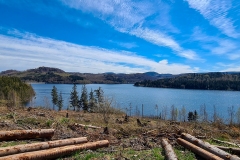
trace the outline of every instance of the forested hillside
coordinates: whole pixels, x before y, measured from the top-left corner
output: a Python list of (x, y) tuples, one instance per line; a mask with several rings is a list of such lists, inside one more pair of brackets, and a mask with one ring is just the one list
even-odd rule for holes
[(58, 68), (44, 67), (40, 67), (35, 69), (31, 69), (24, 71), (9, 70), (1, 72), (0, 75), (5, 76), (11, 76), (18, 77), (22, 80), (28, 82), (40, 82), (58, 84), (87, 84), (91, 83), (104, 84), (122, 84), (131, 83), (133, 84), (138, 81), (147, 80), (155, 80), (159, 78), (171, 77), (173, 75), (169, 74), (159, 74), (155, 72), (140, 73), (130, 74), (118, 73), (120, 74), (112, 73), (100, 73), (96, 74), (90, 73), (66, 72)]
[(201, 73), (183, 74), (172, 78), (160, 79), (152, 81), (150, 80), (146, 80), (139, 82), (137, 82), (133, 85), (138, 86), (148, 87), (169, 88), (190, 89), (194, 89), (213, 90), (234, 90), (239, 91), (240, 89), (240, 73), (228, 72), (230, 73), (224, 72), (225, 73), (219, 72), (215, 72), (211, 73)]
[(25, 103), (31, 100), (31, 99), (34, 95), (35, 94), (33, 89), (31, 86), (31, 85), (25, 83), (20, 80), (20, 78), (14, 77), (12, 77), (0, 76), (0, 100), (6, 100), (8, 104), (13, 103)]

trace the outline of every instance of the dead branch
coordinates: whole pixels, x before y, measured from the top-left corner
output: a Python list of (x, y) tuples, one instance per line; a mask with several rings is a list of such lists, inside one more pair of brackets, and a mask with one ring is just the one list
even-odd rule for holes
[(208, 143), (198, 139), (193, 136), (189, 135), (191, 134), (182, 133), (181, 137), (186, 140), (210, 152), (213, 154), (214, 154), (224, 159), (233, 160), (240, 160), (240, 158), (234, 155), (232, 155), (218, 148), (213, 146)]
[(237, 144), (225, 141), (218, 140), (213, 138), (212, 140), (216, 142), (230, 145), (239, 147), (239, 145), (237, 145)]
[(34, 160), (51, 159), (56, 159), (56, 158), (64, 156), (69, 155), (77, 151), (80, 151), (88, 149), (94, 150), (102, 147), (106, 147), (109, 145), (109, 141), (107, 140), (101, 140), (103, 141), (92, 142), (76, 145), (72, 145), (55, 148), (43, 150), (31, 152), (23, 153), (12, 155), (7, 156), (3, 157), (0, 157), (0, 160), (11, 160), (28, 159)]
[(171, 145), (172, 144), (169, 144), (168, 140), (165, 138), (163, 138), (161, 142), (162, 142), (162, 145), (164, 149), (166, 157), (167, 157), (167, 160), (177, 160), (178, 159)]
[(76, 126), (83, 127), (91, 128), (96, 129), (101, 129), (101, 127), (94, 126), (90, 125), (87, 125), (75, 123), (74, 125)]
[(221, 158), (201, 148), (181, 138), (178, 138), (177, 141), (179, 144), (190, 150), (200, 156), (206, 159), (213, 160), (225, 160)]
[(12, 146), (8, 147), (1, 147), (0, 150), (0, 157), (15, 154), (27, 152), (40, 150), (52, 148), (64, 146), (76, 144), (86, 143), (88, 141), (86, 137), (78, 137), (80, 138), (75, 138), (60, 140), (44, 142), (28, 144)]
[(31, 139), (42, 138), (51, 139), (54, 134), (54, 129), (40, 129), (36, 130), (20, 130), (4, 131), (0, 131), (0, 141), (14, 140), (19, 139), (17, 140), (24, 139)]

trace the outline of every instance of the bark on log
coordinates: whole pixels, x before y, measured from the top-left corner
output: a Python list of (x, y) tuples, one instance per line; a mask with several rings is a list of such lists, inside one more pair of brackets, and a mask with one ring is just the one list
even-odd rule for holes
[(107, 140), (101, 140), (103, 141), (92, 142), (76, 145), (72, 145), (61, 147), (49, 149), (37, 151), (31, 152), (23, 153), (12, 155), (7, 156), (3, 157), (0, 157), (0, 160), (17, 160), (21, 159), (28, 160), (38, 160), (55, 159), (64, 156), (69, 155), (77, 151), (79, 151), (87, 149), (97, 149), (102, 147), (106, 147), (109, 145), (109, 141)]
[(216, 147), (225, 151), (227, 151), (233, 154), (240, 155), (240, 148), (228, 147), (221, 146), (213, 145)]
[(90, 125), (87, 125), (75, 123), (74, 125), (77, 126), (90, 128), (97, 129), (101, 129), (101, 127), (94, 126)]
[(167, 160), (178, 160), (178, 159), (171, 145), (172, 144), (169, 144), (167, 139), (165, 138), (163, 138), (161, 142), (165, 152), (165, 154), (167, 158)]
[(179, 144), (190, 150), (200, 156), (206, 159), (211, 160), (225, 160), (221, 158), (201, 148), (181, 138), (178, 138), (177, 141)]
[(87, 138), (85, 137), (78, 137), (80, 138), (75, 138), (60, 140), (44, 142), (28, 144), (12, 146), (8, 147), (1, 147), (0, 150), (0, 157), (9, 155), (21, 153), (40, 150), (46, 149), (53, 148), (70, 145), (77, 144), (85, 143), (88, 142)]
[(17, 140), (27, 139), (31, 139), (42, 138), (51, 139), (54, 134), (54, 129), (39, 129), (35, 130), (20, 130), (4, 131), (0, 131), (0, 141), (14, 140), (18, 139)]
[(206, 150), (226, 160), (240, 160), (240, 158), (234, 155), (232, 155), (218, 148), (213, 146), (208, 143), (198, 139), (193, 136), (189, 135), (191, 134), (182, 133), (181, 137), (186, 140)]

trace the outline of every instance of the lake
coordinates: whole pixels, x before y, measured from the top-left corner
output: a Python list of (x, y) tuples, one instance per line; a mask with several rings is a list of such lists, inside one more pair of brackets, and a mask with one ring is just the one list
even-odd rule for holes
[[(114, 106), (128, 112), (128, 114), (135, 115), (139, 109), (141, 113), (143, 104), (143, 112), (145, 116), (159, 115), (163, 108), (167, 109), (169, 113), (172, 105), (173, 105), (180, 110), (184, 105), (187, 111), (187, 112), (197, 110), (197, 112), (200, 112), (200, 106), (205, 105), (210, 118), (213, 113), (213, 106), (215, 106), (218, 112), (221, 117), (228, 117), (228, 108), (233, 106), (236, 111), (240, 106), (240, 91), (228, 91), (198, 90), (176, 89), (156, 88), (138, 87), (134, 87), (133, 84), (86, 84), (89, 93), (92, 90), (98, 89), (100, 87), (104, 90), (104, 95), (114, 100)], [(33, 100), (29, 105), (36, 106), (47, 106), (52, 108), (51, 95), (51, 91), (54, 85), (58, 88), (58, 92), (62, 92), (63, 97), (64, 101), (64, 110), (69, 106), (69, 101), (70, 93), (72, 89), (73, 85), (69, 84), (32, 84), (32, 86), (36, 92), (36, 96)], [(82, 85), (78, 84), (77, 87), (80, 95), (81, 91)], [(158, 106), (158, 110), (156, 109), (156, 105)], [(129, 110), (131, 105), (131, 111)]]

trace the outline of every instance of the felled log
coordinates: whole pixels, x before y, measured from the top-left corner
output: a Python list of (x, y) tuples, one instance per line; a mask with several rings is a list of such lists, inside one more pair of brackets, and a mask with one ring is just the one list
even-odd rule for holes
[(196, 154), (206, 159), (213, 160), (224, 160), (224, 159), (217, 156), (197, 146), (181, 138), (178, 138), (177, 140), (178, 144), (179, 144), (190, 150)]
[(7, 156), (3, 157), (0, 157), (0, 160), (16, 160), (23, 159), (34, 160), (53, 159), (64, 156), (69, 155), (77, 151), (79, 151), (89, 149), (93, 150), (96, 149), (103, 147), (107, 147), (109, 145), (109, 141), (107, 140), (101, 140), (103, 141), (92, 142), (76, 145), (72, 145), (55, 148), (43, 150), (31, 152), (23, 153), (12, 155)]
[(165, 152), (165, 154), (167, 158), (167, 160), (177, 160), (178, 159), (171, 145), (172, 144), (169, 144), (168, 140), (165, 138), (163, 138), (161, 142)]
[(229, 160), (240, 160), (240, 158), (234, 155), (232, 155), (218, 148), (213, 146), (208, 143), (198, 139), (191, 135), (190, 134), (182, 133), (181, 137), (186, 140), (206, 150), (224, 159)]
[(233, 154), (240, 155), (240, 148), (231, 147), (227, 147), (215, 145), (214, 146), (222, 150), (229, 152)]
[(101, 127), (94, 126), (90, 125), (87, 125), (75, 123), (74, 125), (76, 126), (83, 127), (91, 128), (96, 129), (101, 129)]
[(75, 138), (60, 140), (44, 142), (28, 144), (12, 146), (8, 147), (1, 147), (0, 150), (0, 157), (15, 154), (27, 152), (40, 150), (52, 148), (64, 146), (68, 145), (79, 144), (88, 142), (87, 138), (85, 137), (78, 137), (80, 138)]
[(237, 144), (225, 141), (218, 140), (213, 138), (212, 140), (216, 142), (226, 144), (235, 146), (239, 147), (239, 145), (237, 145)]
[(42, 138), (51, 139), (54, 134), (54, 129), (38, 129), (36, 130), (20, 130), (4, 131), (0, 131), (0, 141), (14, 140), (31, 139)]

